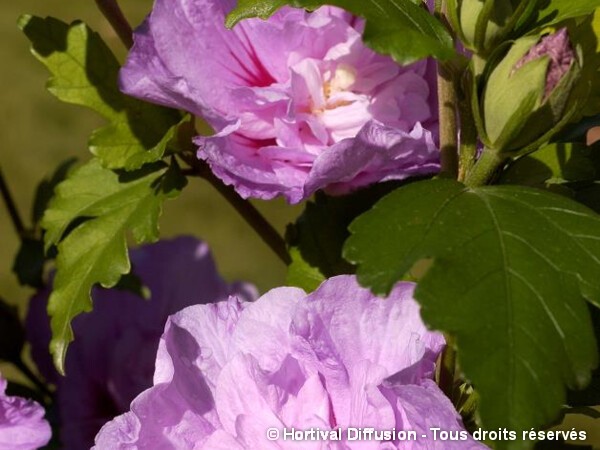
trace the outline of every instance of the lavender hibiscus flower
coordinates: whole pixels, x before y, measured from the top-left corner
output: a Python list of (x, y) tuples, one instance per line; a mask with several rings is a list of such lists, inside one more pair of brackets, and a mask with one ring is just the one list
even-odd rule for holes
[[(441, 450), (485, 448), (469, 437), (452, 405), (431, 379), (436, 358), (445, 344), (441, 334), (428, 331), (420, 319), (418, 306), (412, 298), (413, 283), (399, 283), (387, 300), (378, 298), (359, 286), (353, 276), (339, 276), (324, 282), (318, 290), (308, 296), (300, 289), (278, 287), (251, 304), (234, 297), (221, 303), (188, 307), (169, 319), (158, 349), (153, 386), (134, 399), (130, 411), (105, 425), (96, 438), (96, 449), (134, 449), (167, 448), (204, 450), (335, 449), (418, 449)], [(414, 430), (419, 437), (416, 441), (311, 441), (283, 440), (283, 428), (332, 430), (350, 427), (372, 427), (378, 430)], [(466, 440), (459, 442), (434, 441), (429, 427), (463, 432)], [(266, 435), (271, 427), (279, 431), (279, 438), (274, 434)], [(423, 433), (430, 434), (428, 440), (421, 437)]]
[(365, 47), (361, 39), (362, 21), (335, 7), (323, 7), (312, 13), (285, 7), (267, 21), (252, 19), (244, 21), (230, 31), (223, 26), (225, 14), (235, 6), (235, 0), (156, 0), (151, 14), (135, 33), (135, 44), (121, 73), (120, 81), (123, 92), (148, 101), (186, 110), (205, 119), (217, 132), (213, 137), (197, 137), (198, 157), (208, 162), (215, 174), (245, 197), (269, 199), (282, 194), (291, 203), (299, 202), (321, 188), (333, 193), (343, 193), (372, 183), (434, 172), (437, 168), (435, 101), (429, 63), (425, 61), (403, 67)]
[(94, 308), (92, 313), (77, 317), (73, 323), (75, 338), (68, 351), (66, 361), (66, 377), (59, 376), (54, 370), (48, 350), (50, 338), (49, 320), (45, 312), (49, 290), (40, 292), (32, 298), (27, 323), (27, 329), (34, 359), (47, 379), (57, 384), (57, 399), (61, 422), (61, 439), (65, 449), (81, 449), (91, 447), (95, 435), (103, 424), (127, 410), (132, 400), (141, 392), (151, 386), (156, 350), (168, 316), (189, 305), (223, 300), (234, 293), (248, 300), (256, 298), (256, 292), (252, 286), (240, 283), (229, 285), (218, 274), (207, 244), (190, 237), (182, 237), (141, 247), (132, 251), (130, 256), (135, 273), (151, 291), (151, 298), (146, 300), (128, 291), (97, 289), (93, 291)]
[(44, 410), (38, 403), (18, 397), (12, 397), (5, 394), (7, 383), (0, 373), (0, 450), (28, 450), (37, 449), (45, 445), (49, 442), (51, 435), (51, 430), (48, 422), (44, 420)]

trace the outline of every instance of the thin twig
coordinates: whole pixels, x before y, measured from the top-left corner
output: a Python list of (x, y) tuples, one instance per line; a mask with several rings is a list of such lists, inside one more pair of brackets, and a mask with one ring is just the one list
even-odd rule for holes
[(52, 397), (53, 394), (48, 388), (29, 368), (23, 361), (18, 361), (14, 363), (18, 370), (25, 375), (41, 392), (50, 397)]
[(241, 198), (232, 187), (224, 184), (220, 179), (215, 176), (205, 162), (197, 160), (192, 157), (187, 157), (181, 154), (182, 159), (192, 166), (190, 169), (183, 169), (184, 175), (201, 177), (211, 184), (245, 220), (282, 261), (287, 265), (291, 264), (291, 259), (285, 241), (277, 231), (253, 205), (248, 200)]
[(116, 0), (96, 0), (97, 6), (108, 21), (127, 49), (130, 49), (133, 45), (133, 33), (131, 27), (119, 6)]
[(6, 182), (2, 171), (0, 166), (0, 191), (5, 203), (10, 217), (14, 227), (17, 233), (20, 237), (24, 237), (26, 232), (24, 225), (17, 208), (15, 201), (14, 201), (8, 186)]

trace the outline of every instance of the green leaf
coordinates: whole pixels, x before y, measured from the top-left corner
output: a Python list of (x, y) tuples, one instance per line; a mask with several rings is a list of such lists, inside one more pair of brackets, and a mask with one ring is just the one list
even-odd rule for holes
[(117, 60), (98, 34), (81, 22), (75, 22), (70, 25), (50, 17), (44, 19), (26, 14), (19, 19), (18, 25), (32, 43), (32, 52), (48, 69), (52, 75), (47, 85), (49, 91), (62, 101), (87, 107), (99, 113), (109, 121), (108, 125), (96, 131), (90, 139), (90, 149), (107, 168), (133, 170), (162, 158), (174, 127), (182, 120), (179, 112), (140, 101), (124, 95), (119, 90), (117, 81), (120, 66)]
[[(590, 384), (585, 389), (576, 391), (568, 391), (567, 404), (572, 407), (591, 407), (600, 405), (600, 367), (597, 367), (592, 374), (592, 378)], [(597, 342), (600, 342), (600, 310), (596, 308), (590, 307), (590, 311), (594, 330), (596, 336)], [(596, 412), (600, 415), (600, 410)]]
[(500, 181), (503, 184), (516, 184), (532, 186), (543, 186), (549, 184), (561, 184), (573, 182), (593, 181), (600, 179), (600, 146), (587, 146), (581, 143), (553, 143), (547, 145), (539, 150), (518, 159), (514, 162), (502, 173)]
[(130, 271), (126, 240), (129, 231), (137, 243), (150, 242), (158, 240), (158, 220), (164, 200), (178, 195), (186, 181), (176, 165), (169, 167), (162, 163), (154, 163), (137, 171), (119, 174), (102, 167), (97, 160), (93, 160), (76, 171), (57, 187), (56, 194), (44, 216), (42, 224), (45, 230), (46, 248), (58, 244), (57, 268), (53, 291), (50, 297), (48, 310), (51, 317), (52, 339), (50, 346), (57, 368), (64, 373), (64, 360), (68, 344), (74, 339), (70, 324), (73, 318), (83, 312), (90, 311), (92, 306), (90, 291), (95, 284), (99, 283), (104, 287), (116, 286), (122, 275)]
[[(360, 282), (378, 293), (387, 293), (418, 260), (433, 258), (433, 264), (419, 282), (415, 296), (422, 306), (423, 319), (433, 328), (457, 336), (460, 366), (481, 395), (480, 413), (483, 424), (490, 429), (501, 427), (518, 430), (545, 425), (554, 419), (565, 401), (565, 385), (572, 388), (585, 386), (590, 380), (590, 372), (596, 366), (598, 356), (587, 307), (583, 297), (599, 305), (600, 298), (600, 216), (569, 199), (535, 189), (516, 186), (495, 186), (468, 188), (456, 181), (440, 179), (415, 183), (397, 190), (376, 204), (373, 209), (356, 220), (350, 227), (352, 234), (345, 246), (345, 257), (359, 265), (358, 274)], [(524, 442), (498, 442), (498, 448), (528, 448)]]
[(59, 165), (51, 177), (43, 180), (37, 187), (31, 214), (32, 225), (36, 228), (42, 218), (45, 211), (54, 193), (55, 187), (66, 178), (76, 162), (76, 158), (69, 158)]
[(596, 181), (592, 183), (587, 183), (582, 186), (576, 186), (573, 192), (576, 200), (600, 214), (600, 182)]
[(305, 209), (296, 222), (287, 226), (286, 239), (289, 244), (292, 261), (288, 269), (286, 284), (299, 287), (309, 292), (314, 290), (327, 278), (341, 274), (354, 273), (354, 267), (341, 257), (343, 244), (349, 235), (348, 226), (355, 218), (369, 209), (381, 198), (403, 183), (395, 181), (375, 185), (344, 196), (330, 197), (320, 192), (316, 194), (314, 201), (307, 202)]
[(39, 223), (53, 195), (55, 187), (66, 178), (70, 170), (76, 161), (76, 158), (70, 158), (59, 165), (53, 174), (48, 178), (42, 180), (37, 187), (31, 212), (31, 218), (32, 226), (25, 237), (22, 238), (19, 249), (13, 264), (12, 270), (21, 285), (25, 285), (38, 289), (44, 286), (43, 278), (44, 266), (47, 258), (44, 249), (44, 245)]
[(452, 58), (455, 54), (452, 39), (444, 26), (417, 1), (404, 0), (239, 0), (236, 8), (226, 18), (226, 25), (231, 28), (242, 19), (253, 17), (267, 18), (283, 5), (290, 5), (299, 8), (315, 9), (326, 4), (343, 8), (355, 15), (363, 17), (367, 20), (364, 36), (365, 43), (379, 53), (391, 55), (398, 63), (405, 64), (430, 56), (443, 60)]
[(588, 15), (593, 13), (595, 9), (600, 7), (600, 0), (552, 0), (547, 2), (543, 2), (541, 3), (547, 5), (540, 9), (538, 17), (538, 23), (546, 26), (560, 22), (570, 18), (578, 17)]
[(342, 247), (349, 234), (347, 227), (354, 218), (368, 208), (353, 201), (354, 196), (333, 198), (319, 192), (314, 201), (308, 202), (305, 209), (294, 225), (289, 225), (286, 234), (286, 238), (290, 245), (290, 251), (292, 262), (288, 269), (287, 284), (300, 287), (309, 292), (315, 290), (326, 278), (336, 275), (354, 272), (353, 267), (344, 260), (341, 255)]
[(13, 272), (17, 277), (20, 284), (40, 289), (43, 285), (43, 272), (45, 260), (44, 244), (40, 238), (28, 237), (24, 237), (21, 241), (20, 247), (12, 267)]
[(135, 272), (135, 266), (129, 273), (122, 275), (119, 282), (112, 288), (118, 290), (132, 293), (143, 299), (147, 300), (151, 298), (151, 292), (149, 288), (145, 285), (141, 279)]
[(291, 247), (289, 250), (290, 256), (292, 261), (288, 268), (285, 285), (298, 287), (308, 292), (315, 291), (326, 278), (318, 267), (313, 266), (302, 257), (302, 253), (298, 247)]

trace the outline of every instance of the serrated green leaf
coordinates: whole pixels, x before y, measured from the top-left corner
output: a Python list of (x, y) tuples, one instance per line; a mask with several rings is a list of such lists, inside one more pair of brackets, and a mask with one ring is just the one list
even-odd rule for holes
[(292, 261), (289, 266), (288, 269), (285, 282), (286, 286), (291, 286), (298, 287), (307, 292), (311, 292), (317, 289), (319, 286), (326, 278), (317, 267), (311, 265), (302, 257), (302, 253), (298, 247), (290, 247), (289, 252)]
[(45, 211), (53, 195), (55, 187), (66, 178), (70, 170), (76, 161), (76, 158), (70, 158), (59, 165), (51, 176), (42, 180), (37, 187), (31, 211), (31, 218), (32, 226), (26, 236), (22, 238), (19, 249), (13, 263), (12, 270), (21, 285), (25, 285), (38, 289), (44, 286), (43, 278), (44, 266), (47, 259), (51, 259), (51, 257), (47, 257), (40, 228), (40, 222)]
[(285, 4), (299, 8), (315, 9), (324, 5), (338, 6), (358, 16), (364, 17), (367, 21), (364, 36), (365, 43), (379, 53), (391, 55), (398, 63), (405, 64), (430, 56), (443, 60), (452, 58), (455, 54), (452, 38), (442, 23), (416, 2), (409, 0), (287, 0), (240, 0), (234, 10), (227, 16), (226, 25), (232, 27), (241, 20), (252, 17), (267, 18)]
[(90, 149), (106, 168), (134, 170), (145, 164), (161, 159), (165, 151), (169, 135), (182, 118), (179, 112), (140, 101), (124, 95), (119, 91), (118, 82), (119, 63), (99, 35), (81, 22), (75, 22), (69, 25), (59, 20), (49, 17), (44, 19), (26, 15), (19, 19), (19, 26), (32, 43), (32, 54), (48, 68), (52, 75), (47, 85), (49, 91), (62, 101), (90, 108), (105, 117), (110, 123), (93, 134), (90, 143)]
[(77, 162), (76, 158), (69, 158), (60, 164), (54, 172), (49, 178), (43, 180), (37, 187), (32, 209), (31, 216), (32, 223), (35, 229), (37, 227), (53, 195), (55, 187), (67, 177), (74, 164)]
[(593, 13), (595, 9), (600, 7), (600, 0), (552, 0), (547, 2), (541, 2), (546, 5), (540, 9), (538, 15), (538, 24), (541, 24), (545, 26), (560, 22), (570, 18), (585, 16)]
[(404, 182), (395, 181), (384, 183), (380, 183), (365, 189), (343, 196), (330, 197), (320, 192), (316, 194), (315, 199), (307, 203), (304, 211), (295, 223), (288, 226), (286, 239), (290, 247), (290, 255), (293, 261), (288, 268), (286, 284), (299, 287), (309, 292), (313, 291), (327, 278), (337, 275), (350, 273), (354, 273), (354, 268), (341, 257), (343, 244), (349, 235), (348, 226), (355, 218), (370, 208), (382, 197)]
[(18, 252), (13, 264), (12, 270), (21, 285), (29, 286), (37, 289), (43, 287), (43, 272), (45, 260), (44, 244), (41, 238), (25, 237), (21, 240)]
[(151, 292), (149, 288), (143, 282), (140, 277), (135, 274), (135, 267), (128, 273), (123, 275), (113, 289), (132, 293), (143, 299), (147, 300), (151, 298)]
[[(535, 189), (516, 186), (493, 186), (469, 188), (455, 181), (439, 179), (415, 183), (397, 190), (386, 197), (350, 226), (352, 235), (345, 245), (345, 257), (359, 265), (358, 274), (360, 282), (378, 293), (386, 293), (418, 260), (431, 257), (434, 263), (419, 282), (414, 296), (422, 306), (423, 319), (433, 328), (457, 337), (461, 367), (481, 395), (480, 412), (483, 424), (490, 429), (504, 428), (518, 430), (545, 425), (555, 418), (565, 401), (565, 387), (582, 387), (589, 381), (591, 371), (597, 363), (598, 354), (584, 297), (598, 305), (600, 301), (600, 216), (579, 204), (566, 198)], [(531, 442), (497, 442), (498, 448), (528, 448)]]
[(92, 306), (90, 291), (97, 282), (104, 287), (111, 287), (117, 284), (123, 275), (130, 271), (126, 240), (129, 232), (137, 243), (150, 242), (158, 240), (158, 220), (164, 199), (177, 195), (185, 181), (175, 166), (168, 167), (161, 162), (146, 166), (138, 171), (118, 174), (102, 167), (96, 159), (74, 172), (56, 188), (56, 193), (41, 222), (45, 230), (46, 248), (58, 244), (57, 267), (53, 291), (50, 297), (48, 308), (53, 336), (50, 344), (55, 363), (60, 372), (64, 372), (64, 359), (68, 345), (73, 339), (71, 320), (82, 312), (90, 311)]
[(600, 181), (594, 181), (596, 182), (586, 184), (583, 186), (578, 186), (574, 189), (574, 193), (576, 200), (600, 214)]
[[(567, 404), (572, 407), (596, 406), (600, 405), (600, 367), (597, 367), (595, 371), (592, 374), (591, 382), (585, 389), (577, 391), (568, 391)], [(600, 310), (590, 306), (590, 310), (593, 326), (597, 341), (600, 342)], [(600, 410), (596, 412), (600, 415)]]
[(547, 145), (539, 150), (516, 160), (501, 174), (500, 183), (505, 184), (515, 184), (533, 186), (543, 186), (547, 184), (561, 184), (575, 182), (593, 181), (600, 179), (600, 146), (589, 147), (581, 143), (553, 143)]

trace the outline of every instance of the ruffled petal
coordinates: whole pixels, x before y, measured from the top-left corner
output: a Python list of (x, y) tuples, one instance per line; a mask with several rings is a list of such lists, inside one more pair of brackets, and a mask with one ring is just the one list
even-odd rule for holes
[(51, 431), (50, 426), (44, 418), (44, 409), (36, 402), (18, 397), (12, 397), (6, 396), (5, 392), (7, 383), (0, 373), (0, 450), (34, 450), (44, 446), (49, 442), (51, 435)]
[(305, 184), (304, 195), (307, 196), (324, 187), (331, 194), (342, 194), (377, 181), (401, 180), (409, 177), (435, 173), (439, 168), (439, 154), (431, 133), (423, 128), (418, 122), (410, 132), (400, 131), (372, 120), (364, 126), (355, 139), (343, 140), (322, 153), (315, 161)]
[[(121, 85), (124, 92), (149, 101), (186, 110), (207, 120), (216, 132), (214, 136), (197, 138), (198, 158), (206, 160), (215, 175), (245, 198), (271, 199), (281, 195), (291, 203), (299, 203), (321, 188), (332, 194), (344, 193), (377, 182), (435, 173), (438, 169), (435, 145), (437, 130), (435, 81), (427, 61), (400, 67), (390, 58), (376, 53), (362, 43), (363, 21), (338, 8), (322, 7), (311, 13), (285, 6), (267, 20), (247, 19), (228, 30), (223, 26), (225, 14), (233, 7), (233, 0), (156, 0), (152, 13), (135, 34), (135, 44), (121, 73)], [(372, 141), (372, 122), (388, 127), (398, 136), (383, 142)], [(420, 138), (422, 127), (426, 127), (428, 135)]]

